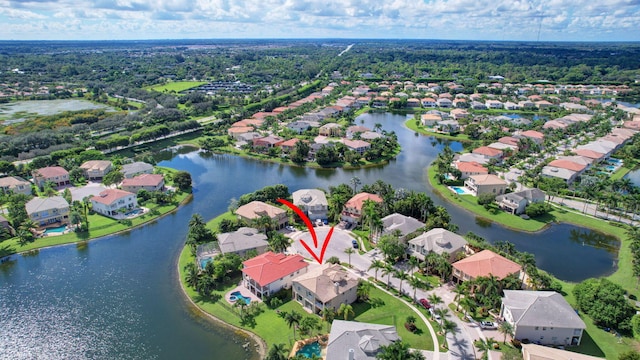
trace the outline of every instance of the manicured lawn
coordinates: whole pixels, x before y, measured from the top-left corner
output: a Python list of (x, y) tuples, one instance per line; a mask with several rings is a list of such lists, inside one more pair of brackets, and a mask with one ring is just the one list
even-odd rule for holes
[(196, 87), (207, 83), (208, 82), (192, 81), (177, 81), (175, 82), (170, 82), (165, 84), (155, 85), (148, 88), (150, 90), (161, 92), (176, 92), (176, 93)]
[(465, 142), (471, 142), (474, 140), (469, 139), (469, 137), (465, 134), (460, 133), (456, 135), (451, 135), (434, 132), (427, 128), (415, 123), (420, 120), (410, 119), (405, 122), (405, 124), (409, 129), (422, 134), (442, 138), (456, 141)]
[(615, 181), (613, 180), (618, 180), (622, 178), (632, 170), (632, 169), (622, 166), (609, 176), (610, 180)]

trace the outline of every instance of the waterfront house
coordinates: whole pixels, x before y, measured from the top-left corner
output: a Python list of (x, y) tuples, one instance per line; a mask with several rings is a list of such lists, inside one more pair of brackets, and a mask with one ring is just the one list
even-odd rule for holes
[(605, 158), (605, 154), (597, 152), (592, 150), (584, 149), (575, 149), (570, 151), (576, 155), (591, 159), (593, 164), (594, 163), (598, 163), (604, 160)]
[(239, 140), (240, 135), (249, 133), (253, 133), (255, 129), (251, 126), (243, 126), (241, 127), (230, 127), (227, 131), (227, 135), (236, 140)]
[(549, 177), (558, 178), (564, 180), (568, 184), (572, 184), (576, 179), (579, 174), (575, 171), (564, 168), (560, 168), (552, 166), (547, 165), (542, 168), (540, 175), (544, 177)]
[(9, 176), (0, 178), (0, 189), (3, 194), (13, 193), (18, 194), (31, 195), (32, 192), (31, 183), (27, 181), (20, 177), (14, 176)]
[(559, 293), (552, 291), (541, 291), (505, 290), (500, 311), (500, 317), (513, 326), (514, 338), (520, 340), (527, 339), (531, 342), (546, 345), (576, 346), (580, 345), (583, 333), (586, 328), (584, 321), (580, 318), (576, 312)]
[(82, 169), (83, 175), (87, 180), (100, 180), (112, 169), (112, 165), (111, 161), (105, 160), (89, 160), (80, 165), (80, 169)]
[(324, 125), (322, 125), (319, 129), (319, 135), (321, 135), (331, 137), (339, 137), (341, 133), (341, 127), (339, 124), (335, 123), (328, 123)]
[(241, 206), (236, 211), (237, 218), (244, 220), (249, 223), (251, 223), (261, 217), (265, 216), (269, 218), (276, 229), (282, 229), (288, 222), (288, 217), (286, 211), (278, 207), (259, 201), (253, 201), (249, 203)]
[(606, 358), (592, 356), (579, 353), (572, 351), (568, 351), (553, 347), (534, 344), (525, 344), (521, 344), (523, 360), (603, 360)]
[(301, 141), (300, 139), (296, 138), (292, 138), (283, 142), (279, 145), (282, 150), (283, 153), (291, 153), (295, 148), (297, 142)]
[(249, 251), (256, 251), (257, 254), (262, 254), (266, 252), (269, 245), (265, 234), (259, 232), (257, 229), (249, 227), (241, 227), (235, 231), (226, 233), (222, 233), (217, 235), (219, 249), (222, 254), (232, 253), (236, 254), (242, 258), (246, 256)]
[(263, 299), (272, 295), (285, 287), (289, 288), (294, 278), (307, 272), (308, 264), (301, 255), (297, 254), (293, 255), (286, 255), (269, 251), (265, 253), (244, 261), (242, 270), (243, 280), (243, 284), (250, 292)]
[(63, 168), (59, 166), (49, 166), (51, 167), (46, 167), (35, 170), (32, 173), (34, 184), (42, 190), (46, 182), (50, 182), (54, 184), (54, 187), (59, 188), (70, 184), (70, 180), (68, 171)]
[(355, 195), (345, 203), (341, 216), (341, 220), (343, 220), (352, 223), (358, 224), (362, 216), (362, 212), (365, 201), (371, 201), (379, 203), (383, 201), (381, 197), (375, 194), (365, 193), (367, 192), (362, 192)]
[(459, 132), (460, 128), (459, 124), (457, 120), (445, 120), (437, 122), (436, 126), (435, 126), (438, 131), (441, 132), (449, 134), (454, 134)]
[(435, 99), (433, 98), (428, 97), (426, 98), (421, 99), (421, 103), (422, 107), (427, 108), (432, 108), (436, 107), (437, 104)]
[(454, 261), (458, 258), (459, 254), (463, 253), (467, 242), (463, 237), (445, 229), (439, 228), (434, 228), (412, 239), (408, 242), (409, 246), (408, 250), (412, 256), (424, 261), (427, 254), (431, 252), (438, 254), (438, 255), (447, 254), (450, 262)]
[(381, 219), (382, 223), (382, 229), (380, 234), (376, 238), (385, 235), (392, 234), (397, 235), (400, 240), (404, 241), (408, 235), (413, 233), (426, 226), (425, 224), (414, 218), (397, 213), (393, 213)]
[(544, 203), (546, 196), (544, 192), (536, 188), (532, 189), (528, 189), (521, 191), (500, 195), (496, 197), (496, 201), (499, 207), (504, 210), (517, 215), (524, 213), (527, 206), (532, 203)]
[(279, 146), (280, 144), (284, 142), (284, 139), (280, 137), (272, 135), (268, 135), (268, 136), (253, 139), (253, 147), (271, 148)]
[(450, 112), (450, 116), (453, 117), (454, 120), (465, 119), (469, 117), (470, 115), (468, 111), (464, 109), (454, 109)]
[(341, 304), (350, 304), (356, 301), (358, 280), (355, 276), (343, 269), (341, 265), (337, 264), (326, 263), (309, 270), (305, 273), (294, 278), (292, 282), (292, 298), (303, 306), (309, 312), (319, 314), (326, 308), (337, 310)]
[(163, 174), (141, 174), (131, 178), (125, 178), (120, 185), (121, 189), (129, 192), (136, 193), (140, 190), (153, 191), (163, 191), (165, 187), (164, 176)]
[(451, 108), (453, 105), (453, 103), (451, 99), (449, 98), (439, 98), (437, 101), (437, 106), (441, 108)]
[(69, 212), (70, 210), (68, 202), (61, 196), (51, 196), (53, 197), (41, 198), (37, 197), (32, 199), (25, 204), (25, 208), (28, 216), (34, 223), (41, 227), (45, 227), (48, 225), (57, 224), (55, 225), (69, 224)]
[(488, 174), (488, 169), (481, 164), (477, 162), (473, 161), (471, 162), (455, 161), (453, 164), (461, 173), (460, 179), (466, 179), (474, 175), (479, 175)]
[(483, 165), (485, 165), (489, 163), (489, 159), (483, 156), (484, 155), (469, 153), (465, 153), (463, 154), (456, 154), (454, 157), (454, 161), (462, 163), (465, 162), (469, 163), (474, 162)]
[(328, 202), (325, 194), (323, 191), (316, 189), (301, 189), (292, 193), (293, 203), (305, 213), (311, 221), (321, 220), (325, 220), (329, 217), (327, 215), (328, 209)]
[(122, 165), (121, 171), (125, 178), (131, 178), (137, 175), (144, 174), (152, 174), (154, 169), (153, 165), (143, 162), (132, 162), (134, 163), (126, 164)]
[(484, 194), (490, 194), (499, 195), (504, 193), (507, 188), (507, 182), (503, 180), (497, 176), (493, 174), (487, 174), (483, 175), (473, 175), (468, 177), (464, 184), (467, 189), (475, 196), (478, 196)]
[(385, 325), (339, 320), (335, 319), (332, 323), (331, 330), (326, 351), (326, 360), (338, 360), (342, 359), (351, 360), (375, 360), (377, 355), (380, 351), (382, 346), (388, 346), (393, 343), (400, 340), (395, 327), (390, 325)]
[(345, 146), (350, 150), (362, 155), (368, 150), (371, 148), (371, 144), (369, 142), (362, 140), (357, 140), (343, 139), (342, 141)]
[(472, 153), (480, 155), (486, 158), (487, 160), (494, 159), (500, 162), (503, 156), (503, 151), (486, 146), (482, 146), (473, 150)]
[(93, 196), (90, 200), (92, 204), (92, 208), (94, 212), (110, 217), (115, 217), (121, 213), (134, 209), (138, 206), (136, 194), (126, 191), (118, 189), (106, 189), (97, 196)]
[(430, 113), (426, 113), (421, 115), (421, 122), (423, 126), (433, 127), (435, 124), (443, 120), (441, 116), (437, 114)]
[(512, 274), (516, 275), (519, 279), (523, 277), (522, 268), (520, 265), (504, 257), (489, 250), (483, 250), (464, 259), (458, 261), (452, 264), (453, 270), (452, 276), (455, 282), (460, 282), (469, 281), (481, 277), (488, 277), (492, 275), (500, 280)]
[(348, 139), (353, 139), (354, 136), (359, 133), (364, 133), (372, 130), (366, 127), (357, 125), (352, 125), (354, 126), (349, 126), (346, 131), (346, 136), (344, 136)]

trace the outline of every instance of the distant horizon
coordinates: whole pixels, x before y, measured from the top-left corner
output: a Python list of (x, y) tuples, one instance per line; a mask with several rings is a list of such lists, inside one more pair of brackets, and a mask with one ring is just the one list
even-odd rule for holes
[(474, 41), (612, 42), (640, 42), (640, 3), (636, 0), (609, 0), (599, 3), (588, 0), (575, 0), (570, 2), (538, 0), (396, 0), (392, 2), (382, 2), (370, 0), (206, 0), (90, 0), (83, 2), (68, 0), (34, 0), (22, 1), (0, 0), (0, 24), (0, 39), (15, 41), (115, 40), (194, 39), (322, 39), (326, 38), (355, 39), (432, 39)]

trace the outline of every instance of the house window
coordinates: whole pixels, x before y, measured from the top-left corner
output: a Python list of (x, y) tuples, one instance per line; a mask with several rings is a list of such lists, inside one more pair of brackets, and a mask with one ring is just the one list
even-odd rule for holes
[(539, 329), (539, 328), (537, 325), (534, 329), (534, 330), (538, 331)]
[(542, 330), (545, 331), (546, 331), (546, 327), (543, 327)]

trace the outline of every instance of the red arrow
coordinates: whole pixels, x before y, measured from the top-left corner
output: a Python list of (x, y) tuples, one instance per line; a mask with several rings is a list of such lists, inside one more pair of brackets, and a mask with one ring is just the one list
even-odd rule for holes
[[(314, 248), (317, 249), (318, 245), (317, 234), (316, 236), (315, 230), (311, 221), (302, 210), (292, 203), (284, 199), (278, 199), (277, 201), (283, 204), (293, 210), (303, 221), (307, 227), (312, 237), (314, 244)], [(305, 241), (301, 239), (300, 242), (313, 258), (321, 264), (323, 260), (326, 249), (328, 245), (334, 229), (334, 227), (331, 227), (329, 232), (326, 237), (322, 245), (319, 258), (311, 248)]]

